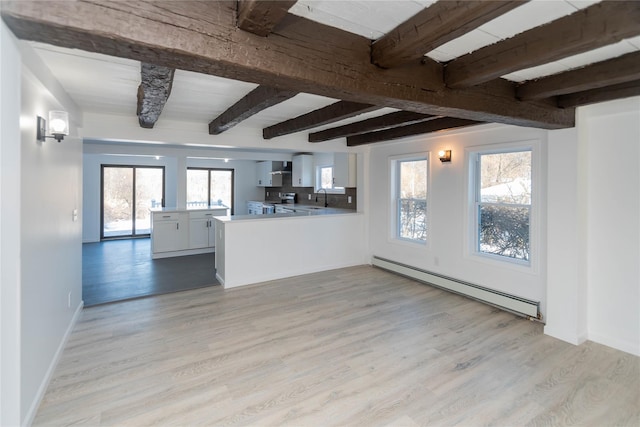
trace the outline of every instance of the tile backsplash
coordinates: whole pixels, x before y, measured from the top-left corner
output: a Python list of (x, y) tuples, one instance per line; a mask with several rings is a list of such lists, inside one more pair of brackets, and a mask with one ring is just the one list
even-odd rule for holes
[[(265, 187), (265, 201), (280, 202), (279, 193), (296, 193), (297, 197), (297, 203), (308, 205), (320, 206), (324, 206), (325, 196), (325, 192), (316, 193), (314, 187), (293, 187), (291, 184), (291, 175), (286, 173), (283, 177), (283, 185), (280, 187)], [(357, 210), (357, 188), (345, 188), (345, 194), (333, 194), (329, 193), (327, 196), (328, 207)], [(351, 198), (351, 203), (347, 203), (350, 196)]]

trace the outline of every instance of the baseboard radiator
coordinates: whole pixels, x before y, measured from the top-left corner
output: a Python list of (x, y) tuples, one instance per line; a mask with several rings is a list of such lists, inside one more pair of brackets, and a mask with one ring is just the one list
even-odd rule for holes
[(539, 309), (539, 302), (529, 300), (497, 291), (473, 284), (423, 270), (397, 262), (374, 256), (372, 259), (372, 264), (377, 267), (417, 280), (421, 282), (478, 300), (532, 320), (541, 320)]

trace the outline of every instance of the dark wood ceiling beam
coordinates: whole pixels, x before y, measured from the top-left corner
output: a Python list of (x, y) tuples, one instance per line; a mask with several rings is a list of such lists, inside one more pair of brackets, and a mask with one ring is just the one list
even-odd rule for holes
[(388, 129), (400, 126), (423, 122), (437, 118), (438, 116), (417, 113), (404, 111), (398, 111), (381, 116), (368, 119), (362, 121), (320, 131), (308, 134), (308, 142), (321, 142), (375, 131)]
[(265, 0), (238, 0), (237, 5), (238, 13), (237, 24), (240, 29), (263, 37), (268, 35), (282, 20), (287, 15), (288, 11), (296, 2), (295, 0), (279, 0), (275, 1)]
[(558, 95), (562, 95), (609, 86), (640, 79), (640, 52), (633, 52), (616, 58), (604, 61), (578, 69), (564, 72), (524, 83), (517, 88), (517, 97), (522, 100), (540, 99)]
[(193, 2), (189, 1), (161, 2), (133, 2), (84, 0), (79, 2), (59, 1), (36, 2), (24, 1), (3, 1), (0, 13), (10, 29), (20, 38), (163, 65), (170, 67), (355, 102), (394, 108), (407, 111), (550, 129), (573, 127), (575, 118), (572, 111), (560, 109), (552, 102), (521, 102), (515, 98), (515, 87), (508, 82), (491, 82), (471, 89), (454, 90), (444, 87), (442, 67), (438, 64), (411, 65), (385, 70), (370, 63), (370, 39), (288, 14), (268, 37), (260, 37), (236, 28), (236, 2)]
[(510, 1), (470, 1), (438, 1), (407, 20), (373, 43), (372, 48), (372, 62), (377, 65), (386, 68), (398, 66), (408, 62), (421, 60), (425, 54), (448, 42), (525, 3), (528, 0)]
[(138, 117), (140, 126), (144, 128), (153, 128), (158, 119), (171, 92), (175, 69), (147, 63), (141, 63), (141, 82), (138, 88), (137, 95), (137, 109), (136, 113)]
[(614, 43), (623, 39), (640, 35), (640, 1), (603, 1), (552, 22), (521, 33), (511, 38), (488, 46), (454, 60), (445, 66), (445, 81), (448, 87), (455, 88), (467, 87), (491, 80), (515, 71), (547, 63)]
[(579, 92), (571, 94), (558, 96), (557, 101), (560, 108), (573, 108), (579, 106), (619, 99), (631, 97), (640, 95), (640, 80), (636, 80), (611, 86)]
[(363, 104), (345, 101), (338, 101), (338, 102), (277, 124), (268, 127), (263, 130), (263, 138), (268, 139), (294, 133), (321, 126), (376, 110), (382, 108), (374, 105)]
[(458, 118), (444, 117), (421, 123), (393, 128), (391, 129), (368, 133), (347, 137), (347, 146), (356, 146), (379, 142), (388, 141), (411, 136), (429, 133), (456, 128), (483, 124), (483, 122)]
[(265, 109), (280, 103), (295, 96), (298, 92), (285, 91), (265, 86), (258, 86), (228, 109), (209, 123), (209, 134), (217, 135), (231, 128), (250, 117)]

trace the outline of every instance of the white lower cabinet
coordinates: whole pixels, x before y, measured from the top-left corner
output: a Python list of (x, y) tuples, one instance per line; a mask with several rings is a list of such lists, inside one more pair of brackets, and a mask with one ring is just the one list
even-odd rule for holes
[(152, 249), (153, 253), (160, 253), (184, 250), (188, 248), (188, 229), (187, 214), (179, 213), (175, 212), (171, 213), (166, 213), (162, 212), (153, 215), (152, 228)]
[(196, 211), (190, 211), (152, 212), (152, 221), (151, 240), (152, 258), (161, 258), (211, 252), (215, 251), (215, 225), (214, 216), (227, 216), (227, 208)]
[(206, 248), (215, 248), (215, 221), (213, 220), (214, 212), (193, 212), (189, 214), (190, 218), (189, 223), (189, 249)]

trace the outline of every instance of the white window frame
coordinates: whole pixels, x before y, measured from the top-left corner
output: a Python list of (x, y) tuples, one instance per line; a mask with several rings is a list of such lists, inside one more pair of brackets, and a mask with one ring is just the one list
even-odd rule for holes
[[(393, 156), (389, 157), (390, 186), (389, 197), (389, 205), (390, 209), (389, 214), (389, 240), (396, 243), (404, 244), (428, 248), (430, 244), (431, 205), (430, 200), (431, 173), (430, 152), (422, 152)], [(425, 220), (427, 232), (425, 240), (420, 240), (401, 237), (399, 233), (399, 217), (400, 213), (399, 204), (400, 166), (401, 162), (426, 160), (426, 178), (427, 188)]]
[[(465, 223), (465, 258), (497, 266), (535, 274), (539, 272), (541, 252), (540, 247), (542, 239), (542, 197), (540, 189), (544, 187), (543, 176), (541, 172), (541, 159), (543, 155), (542, 145), (539, 140), (530, 140), (514, 142), (468, 147), (465, 151), (465, 156), (467, 167), (466, 191), (467, 219)], [(516, 152), (531, 151), (531, 202), (529, 224), (530, 253), (529, 260), (524, 260), (478, 251), (479, 233), (479, 222), (477, 205), (480, 173), (479, 166), (479, 155)]]
[(345, 194), (346, 192), (344, 187), (337, 187), (332, 183), (332, 187), (328, 188), (322, 188), (321, 172), (323, 168), (331, 168), (332, 172), (332, 182), (336, 182), (335, 181), (334, 170), (334, 164), (320, 164), (316, 166), (315, 176), (316, 180), (315, 179), (316, 184), (315, 189), (316, 193), (321, 190), (325, 191), (329, 194)]

